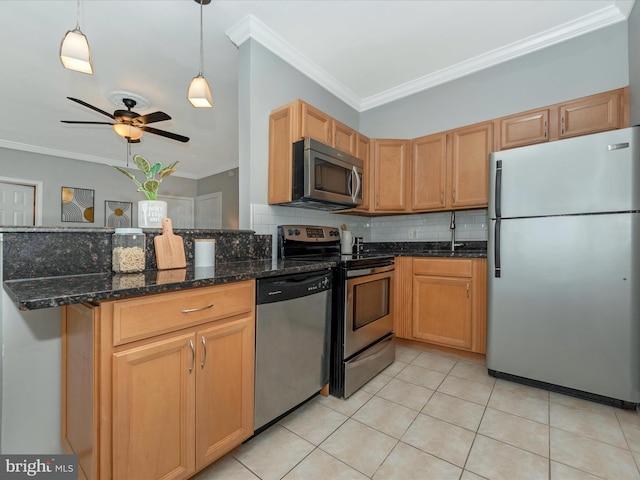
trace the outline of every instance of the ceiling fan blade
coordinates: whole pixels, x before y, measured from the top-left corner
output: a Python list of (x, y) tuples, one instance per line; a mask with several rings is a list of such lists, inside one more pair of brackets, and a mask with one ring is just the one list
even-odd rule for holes
[(88, 121), (67, 121), (63, 120), (60, 122), (64, 123), (73, 124), (95, 124), (110, 125), (114, 125), (114, 123), (112, 122), (108, 122)]
[(142, 124), (143, 125), (147, 124), (162, 121), (169, 120), (172, 118), (164, 112), (158, 111), (152, 113), (140, 116), (133, 119), (132, 122), (134, 125), (138, 125)]
[(189, 138), (181, 135), (157, 129), (152, 127), (145, 126), (141, 126), (137, 127), (144, 131), (150, 133), (155, 134), (185, 143), (189, 141)]
[(115, 119), (113, 115), (112, 114), (105, 111), (83, 101), (72, 97), (66, 97), (70, 100), (80, 104), (97, 112), (107, 116), (113, 119)]

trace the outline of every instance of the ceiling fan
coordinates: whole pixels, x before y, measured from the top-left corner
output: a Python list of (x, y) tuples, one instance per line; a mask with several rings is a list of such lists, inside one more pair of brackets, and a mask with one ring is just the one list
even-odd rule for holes
[(129, 98), (122, 98), (122, 103), (126, 106), (127, 110), (119, 109), (112, 114), (81, 100), (70, 97), (66, 97), (70, 100), (80, 104), (106, 116), (115, 121), (111, 122), (87, 121), (72, 121), (62, 120), (61, 123), (76, 124), (97, 124), (112, 125), (116, 133), (120, 136), (127, 139), (127, 143), (139, 143), (142, 136), (143, 132), (159, 135), (167, 138), (185, 143), (189, 141), (189, 138), (181, 135), (147, 126), (148, 124), (172, 119), (169, 115), (160, 111), (153, 112), (145, 115), (141, 115), (131, 110), (137, 104), (136, 100)]

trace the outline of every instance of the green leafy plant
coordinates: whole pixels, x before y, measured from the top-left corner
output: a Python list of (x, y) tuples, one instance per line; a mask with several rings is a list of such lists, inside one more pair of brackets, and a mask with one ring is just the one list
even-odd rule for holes
[(129, 171), (117, 166), (112, 166), (117, 170), (125, 175), (133, 181), (138, 187), (137, 191), (142, 192), (148, 200), (156, 200), (159, 186), (165, 178), (175, 172), (175, 165), (180, 161), (177, 161), (163, 168), (162, 164), (158, 162), (152, 165), (146, 158), (141, 155), (134, 155), (133, 161), (146, 177), (146, 180), (142, 183)]

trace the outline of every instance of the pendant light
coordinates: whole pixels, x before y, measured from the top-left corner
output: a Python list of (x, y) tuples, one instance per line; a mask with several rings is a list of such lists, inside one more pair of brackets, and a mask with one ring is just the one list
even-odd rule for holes
[(212, 93), (207, 81), (203, 75), (203, 15), (202, 13), (203, 5), (209, 4), (211, 0), (194, 0), (195, 2), (200, 4), (200, 67), (199, 74), (191, 80), (188, 90), (188, 99), (195, 108), (213, 107)]
[(80, 0), (77, 1), (77, 21), (76, 28), (67, 32), (62, 41), (60, 48), (60, 59), (64, 67), (68, 69), (77, 71), (88, 74), (93, 74), (91, 54), (86, 36), (81, 32), (79, 23), (80, 13)]

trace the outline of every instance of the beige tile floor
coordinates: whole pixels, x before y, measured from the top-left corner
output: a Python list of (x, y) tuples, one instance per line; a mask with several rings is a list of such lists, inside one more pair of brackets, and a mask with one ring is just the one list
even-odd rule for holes
[(485, 366), (479, 362), (428, 349), (398, 345), (395, 362), (347, 400), (318, 396), (200, 473), (196, 479), (253, 480), (376, 479), (411, 480), (543, 479), (560, 480), (589, 479), (640, 479), (640, 414), (626, 411), (493, 378), (487, 375)]

